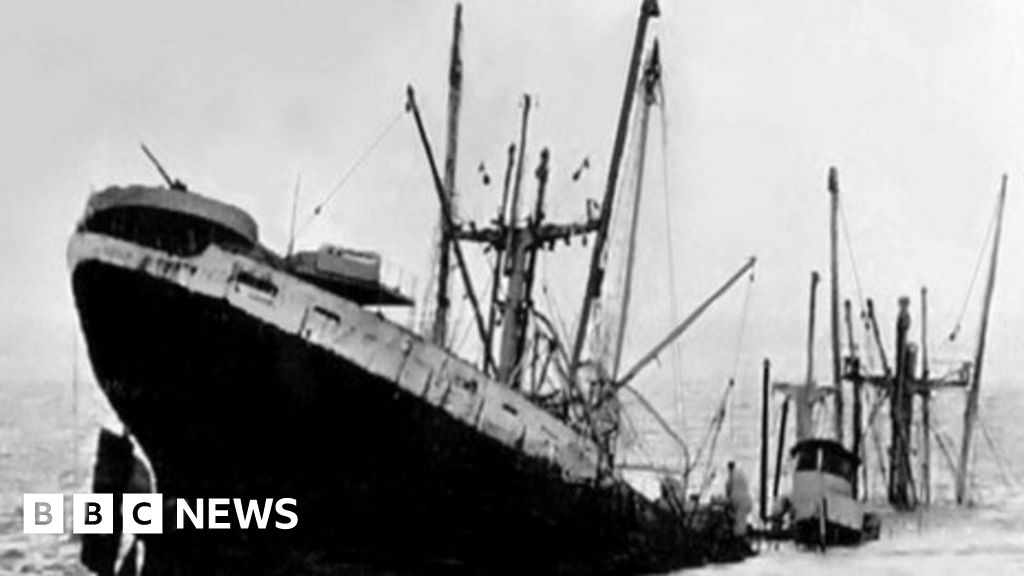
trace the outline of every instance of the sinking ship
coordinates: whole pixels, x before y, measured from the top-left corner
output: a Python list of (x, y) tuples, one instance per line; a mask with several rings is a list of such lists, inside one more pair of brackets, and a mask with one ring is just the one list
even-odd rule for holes
[[(678, 491), (656, 501), (644, 496), (623, 479), (614, 459), (618, 382), (595, 361), (580, 360), (584, 329), (571, 356), (568, 343), (547, 341), (551, 356), (529, 355), (528, 337), (533, 263), (539, 252), (572, 237), (592, 236), (594, 253), (583, 318), (599, 292), (615, 184), (613, 176), (599, 213), (579, 223), (560, 225), (544, 220), (542, 180), (536, 210), (528, 219), (518, 218), (519, 178), (492, 229), (459, 227), (451, 216), (446, 185), (433, 169), (447, 250), (458, 258), (469, 295), (473, 295), (458, 243), (475, 241), (495, 247), (505, 260), (500, 273), (505, 288), (487, 311), (475, 310), (486, 358), (478, 364), (462, 358), (439, 340), (389, 319), (382, 311), (413, 305), (411, 296), (383, 278), (378, 254), (333, 246), (282, 255), (261, 243), (257, 222), (243, 209), (194, 192), (167, 177), (167, 186), (114, 186), (93, 194), (69, 243), (68, 258), (75, 301), (98, 384), (152, 470), (156, 491), (168, 498), (296, 498), (299, 524), (291, 531), (167, 531), (144, 540), (144, 574), (325, 573), (348, 567), (479, 572), (612, 573), (656, 572), (745, 556), (746, 541), (731, 533), (727, 510), (694, 506)], [(634, 97), (654, 75), (639, 71), (648, 20), (658, 14), (655, 2), (646, 0), (641, 10), (621, 118), (633, 112)], [(411, 89), (409, 97), (432, 168), (433, 160)], [(621, 122), (614, 155), (621, 159), (627, 122)]]
[[(898, 298), (893, 355), (888, 356), (872, 298), (860, 300), (865, 342), (857, 343), (852, 301), (844, 300), (840, 322), (839, 253), (840, 192), (838, 171), (834, 166), (828, 170), (827, 187), (830, 199), (830, 287), (832, 386), (819, 388), (814, 374), (815, 328), (819, 272), (811, 272), (805, 375), (803, 382), (775, 382), (774, 390), (783, 396), (778, 431), (772, 514), (767, 514), (768, 452), (768, 407), (770, 403), (770, 363), (766, 360), (762, 404), (761, 505), (768, 538), (790, 538), (808, 548), (822, 548), (835, 545), (857, 545), (878, 539), (882, 524), (876, 503), (869, 500), (869, 488), (883, 493), (893, 512), (911, 512), (933, 501), (932, 445), (938, 443), (953, 470), (956, 504), (969, 503), (973, 427), (978, 423), (978, 406), (986, 343), (996, 281), (1008, 178), (1003, 174), (993, 216), (989, 252), (980, 254), (976, 270), (980, 270), (983, 257), (988, 256), (988, 270), (973, 358), (957, 358), (936, 371), (929, 361), (928, 289), (920, 288), (920, 335), (916, 343), (911, 338), (910, 297)], [(959, 463), (955, 465), (945, 437), (932, 424), (932, 402), (943, 392), (966, 393)], [(790, 404), (796, 407), (795, 443), (790, 450), (792, 460), (790, 493), (780, 496), (779, 488)], [(887, 486), (872, 486), (868, 472), (869, 438), (876, 452), (871, 460)], [(963, 311), (948, 339), (953, 343), (961, 329)], [(882, 407), (889, 422), (883, 429), (878, 416)], [(888, 432), (888, 447), (882, 448), (882, 432)], [(848, 417), (844, 413), (846, 400), (852, 401)], [(814, 415), (825, 416), (827, 409), (829, 418), (816, 422)], [(845, 352), (840, 329), (845, 325)]]

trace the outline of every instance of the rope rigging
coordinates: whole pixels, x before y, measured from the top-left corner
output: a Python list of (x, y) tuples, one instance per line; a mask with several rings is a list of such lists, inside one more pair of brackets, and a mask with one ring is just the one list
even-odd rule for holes
[(321, 214), (324, 207), (328, 204), (368, 158), (371, 154), (383, 141), (402, 117), (404, 110), (399, 109), (389, 121), (357, 158), (356, 160), (315, 207), (310, 215), (295, 235), (300, 236), (312, 222)]
[(732, 371), (732, 375), (729, 379), (714, 415), (708, 423), (708, 427), (700, 446), (691, 464), (691, 469), (696, 469), (700, 464), (706, 450), (708, 455), (704, 461), (705, 470), (700, 485), (700, 494), (705, 492), (715, 477), (713, 465), (719, 437), (726, 418), (732, 413), (731, 406), (732, 392), (735, 387), (736, 377), (738, 370), (740, 351), (746, 330), (749, 305), (752, 289), (755, 279), (754, 273), (751, 272), (743, 302)]
[(953, 328), (948, 338), (949, 342), (955, 341), (959, 334), (970, 300), (977, 278), (986, 255), (988, 246), (990, 245), (998, 217), (998, 201), (994, 208), (984, 240), (980, 248), (976, 262), (966, 294)]
[[(626, 251), (625, 274), (620, 274), (617, 284), (623, 291), (619, 310), (605, 304), (614, 325), (615, 315), (619, 321), (619, 332), (614, 335), (619, 343), (613, 351), (616, 356), (613, 370), (617, 371), (625, 335), (634, 252), (640, 207), (640, 197), (644, 167), (644, 148), (648, 135), (648, 121), (651, 108), (657, 106), (660, 120), (661, 168), (665, 224), (665, 236), (670, 304), (670, 318), (674, 319), (678, 317), (674, 245), (672, 231), (668, 160), (668, 134), (664, 94), (660, 68), (655, 64), (653, 75), (637, 88), (644, 96), (642, 103), (638, 104), (631, 122), (632, 143), (624, 167), (624, 176), (619, 187), (633, 189), (632, 195), (620, 194), (617, 198), (616, 222), (633, 221), (626, 229), (629, 238), (622, 238), (621, 243), (627, 243)], [(623, 386), (681, 451), (681, 475), (686, 479), (691, 468), (689, 447), (668, 421), (636, 389), (627, 385)], [(673, 388), (674, 420), (681, 422), (682, 413), (679, 392), (682, 379), (680, 357), (676, 348), (672, 354), (673, 377), (676, 384)], [(642, 436), (636, 435), (631, 442), (650, 461), (650, 451)], [(637, 428), (628, 411), (622, 414), (629, 430), (636, 434)], [(607, 324), (599, 321), (594, 325)]]
[[(737, 379), (740, 360), (742, 356), (744, 342), (747, 324), (748, 312), (750, 304), (752, 289), (755, 279), (755, 273), (752, 269), (749, 276), (749, 281), (747, 285), (741, 310), (740, 324), (737, 331), (732, 368), (729, 381), (733, 382)], [(730, 436), (730, 441), (735, 441), (735, 418), (732, 416), (734, 412), (732, 401), (730, 400), (729, 408)]]
[[(668, 136), (668, 120), (666, 108), (666, 100), (664, 96), (663, 81), (657, 84), (658, 96), (656, 102), (659, 108), (660, 126), (662, 180), (665, 224), (665, 238), (668, 274), (670, 317), (674, 319), (679, 317), (673, 233), (670, 186), (668, 164), (669, 153)], [(673, 387), (673, 399), (676, 425), (683, 429), (685, 424), (684, 417), (682, 387), (683, 383), (681, 354), (677, 348), (671, 356), (672, 377), (675, 383)]]
[(854, 253), (843, 201), (842, 197), (840, 197), (838, 204), (843, 236), (854, 278), (857, 297), (862, 319), (866, 311), (865, 299), (862, 288), (862, 284), (856, 258)]
[(627, 330), (634, 255), (632, 248), (635, 242), (636, 216), (640, 191), (637, 184), (642, 177), (642, 154), (640, 149), (646, 136), (643, 130), (644, 104), (641, 100), (631, 114), (628, 132), (629, 145), (625, 153), (610, 223), (607, 244), (602, 256), (606, 267), (606, 275), (601, 296), (594, 302), (592, 314), (591, 341), (591, 354), (596, 358), (611, 358), (611, 365), (605, 368), (615, 375), (625, 343), (625, 334)]
[(1015, 477), (1003, 456), (1001, 452), (997, 447), (989, 431), (984, 419), (979, 417), (978, 420), (983, 436), (994, 459), (1004, 482), (1007, 488), (1014, 489), (1018, 487), (1018, 483)]
[(699, 464), (701, 457), (705, 449), (708, 449), (708, 455), (705, 464), (705, 468), (698, 494), (703, 494), (709, 487), (715, 476), (713, 465), (717, 443), (723, 423), (727, 414), (727, 410), (732, 391), (735, 386), (735, 380), (730, 379), (723, 394), (717, 409), (709, 424), (708, 428), (694, 462), (695, 469)]
[[(655, 421), (676, 444), (683, 452), (684, 467), (682, 476), (686, 477), (692, 469), (693, 464), (691, 460), (688, 447), (684, 440), (673, 430), (671, 426), (639, 391), (628, 385), (622, 388), (629, 392), (639, 404), (643, 408), (653, 417)], [(643, 449), (643, 444), (641, 443), (641, 449)]]
[(874, 328), (873, 323), (878, 319), (870, 317), (855, 253), (853, 248), (853, 244), (842, 196), (838, 202), (838, 208), (841, 226), (841, 232), (853, 275), (859, 310), (859, 316), (864, 331), (863, 356), (865, 362), (864, 366), (875, 368), (880, 363), (884, 366), (886, 362), (885, 353), (880, 341), (876, 341), (874, 337)]

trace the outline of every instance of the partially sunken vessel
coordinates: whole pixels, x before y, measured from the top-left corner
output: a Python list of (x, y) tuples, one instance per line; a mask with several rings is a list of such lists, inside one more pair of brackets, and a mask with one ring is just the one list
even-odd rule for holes
[[(694, 508), (678, 493), (653, 502), (630, 486), (614, 466), (614, 440), (598, 421), (617, 383), (603, 380), (566, 387), (560, 403), (540, 396), (494, 365), (477, 365), (380, 314), (381, 307), (411, 305), (410, 296), (381, 279), (377, 255), (335, 247), (281, 256), (261, 243), (256, 221), (242, 209), (190, 191), (168, 178), (168, 186), (114, 186), (93, 194), (67, 248), (73, 290), (92, 365), (100, 387), (152, 469), (156, 490), (167, 498), (296, 498), (299, 522), (295, 530), (168, 531), (145, 540), (144, 574), (328, 573), (346, 567), (524, 573), (650, 573), (742, 557), (748, 550), (722, 508)], [(507, 257), (513, 270), (556, 239), (606, 234), (610, 195), (598, 215), (578, 225), (542, 225), (542, 208), (524, 224), (511, 219), (494, 236), (454, 228), (436, 170), (448, 240), (475, 234), (496, 245), (513, 238)], [(626, 92), (628, 103), (639, 89), (638, 68), (647, 20), (658, 13), (654, 1), (644, 1)], [(100, 459), (96, 473), (112, 491), (110, 471), (126, 465)], [(92, 567), (102, 572), (108, 559), (87, 541)], [(615, 144), (621, 157), (622, 128)], [(520, 337), (514, 353), (524, 355)]]

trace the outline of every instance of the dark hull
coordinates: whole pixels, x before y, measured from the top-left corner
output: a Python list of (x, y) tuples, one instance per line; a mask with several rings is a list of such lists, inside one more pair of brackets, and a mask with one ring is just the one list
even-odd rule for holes
[(861, 532), (832, 522), (826, 522), (823, 534), (820, 519), (815, 518), (796, 522), (793, 531), (793, 539), (798, 544), (809, 547), (836, 546), (836, 545), (847, 546), (859, 544), (862, 540)]
[(795, 522), (792, 531), (793, 539), (797, 544), (808, 547), (856, 546), (868, 541), (875, 540), (879, 537), (879, 526), (877, 518), (869, 514), (865, 520), (865, 526), (861, 529), (856, 529), (833, 522), (826, 522), (823, 533), (820, 518), (811, 518)]
[(604, 488), (564, 481), (559, 470), (480, 433), (403, 390), (322, 349), (310, 345), (223, 303), (143, 274), (95, 262), (83, 262), (73, 271), (73, 286), (94, 370), (114, 409), (143, 448), (156, 474), (157, 490), (167, 497), (295, 497), (299, 526), (291, 531), (269, 530), (183, 531), (151, 537), (147, 542), (147, 573), (320, 573), (356, 566), (402, 570), (438, 569), (479, 572), (639, 572), (663, 571), (733, 555), (736, 543), (723, 541), (716, 527), (720, 515), (703, 513), (682, 521), (621, 485)]

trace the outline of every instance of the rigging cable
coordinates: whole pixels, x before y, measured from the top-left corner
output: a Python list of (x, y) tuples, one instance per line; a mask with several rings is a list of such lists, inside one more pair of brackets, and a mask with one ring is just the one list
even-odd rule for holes
[[(749, 306), (751, 298), (752, 289), (755, 279), (755, 271), (751, 270), (742, 306), (740, 323), (737, 334), (735, 349), (730, 381), (734, 383), (737, 377), (739, 364), (742, 354), (744, 339), (746, 330)], [(732, 397), (730, 397), (729, 409), (728, 416), (730, 424), (730, 442), (735, 441), (735, 422)]]
[[(937, 419), (935, 419), (932, 428), (932, 433), (938, 445), (951, 474), (955, 478), (958, 474), (958, 467), (956, 464), (952, 453), (954, 449), (954, 443), (951, 437), (941, 429)], [(933, 412), (933, 420), (935, 415)]]
[(391, 131), (404, 114), (404, 110), (400, 109), (391, 119), (364, 150), (357, 159), (330, 190), (325, 196), (321, 202), (317, 204), (312, 213), (299, 229), (297, 236), (301, 234), (316, 217), (320, 215), (323, 209), (349, 180), (370, 155)]
[(847, 250), (854, 278), (857, 295), (862, 318), (866, 312), (865, 298), (863, 294), (862, 284), (853, 248), (842, 197), (840, 197), (838, 203), (841, 223), (842, 225), (844, 242)]
[(738, 371), (739, 349), (741, 347), (748, 313), (751, 288), (755, 278), (751, 272), (741, 315), (741, 328), (738, 334), (737, 349), (733, 367), (733, 376), (729, 379), (725, 390), (714, 415), (710, 421), (706, 432), (697, 453), (692, 462), (692, 469), (698, 468), (705, 450), (708, 450), (705, 466), (705, 473), (700, 486), (700, 493), (703, 493), (714, 479), (714, 475), (712, 466), (719, 436), (727, 415), (731, 412), (732, 391), (735, 386), (735, 375)]
[(710, 449), (705, 470), (705, 474), (700, 486), (699, 493), (703, 493), (713, 478), (711, 463), (720, 430), (725, 417), (731, 391), (734, 385), (734, 381), (730, 380), (719, 403), (719, 405), (708, 426), (707, 430), (696, 455), (693, 460), (692, 468), (696, 468), (699, 464), (704, 452), (710, 445)]
[(965, 316), (974, 287), (982, 264), (985, 258), (986, 249), (991, 241), (998, 215), (998, 201), (986, 232), (985, 238), (979, 252), (975, 267), (959, 314), (952, 330), (948, 338), (950, 342), (955, 341), (960, 331), (962, 322)]
[[(641, 460), (656, 466), (656, 460), (650, 452), (646, 443), (642, 441), (643, 437), (642, 430), (637, 425), (632, 415), (624, 409), (621, 413), (622, 421), (617, 439), (618, 447), (616, 451), (616, 456), (620, 456), (624, 452), (632, 450), (638, 452), (642, 459)], [(616, 465), (630, 465), (628, 457), (625, 461)]]
[(630, 231), (634, 228), (629, 224), (639, 207), (633, 201), (639, 192), (637, 183), (643, 168), (640, 164), (639, 141), (634, 135), (640, 132), (643, 104), (638, 104), (633, 112), (629, 127), (629, 146), (624, 154), (621, 172), (608, 229), (608, 235), (603, 257), (606, 273), (602, 295), (596, 299), (591, 316), (593, 320), (591, 350), (594, 358), (613, 357), (612, 365), (604, 367), (616, 377), (617, 361), (626, 345), (627, 321), (630, 302), (628, 296), (631, 289), (631, 271), (635, 255), (629, 249), (631, 242)]
[[(459, 329), (459, 325), (464, 323), (460, 322), (463, 318), (461, 316), (456, 318), (452, 322), (452, 332), (457, 333), (461, 332), (461, 336), (457, 340), (457, 344), (450, 349), (455, 350), (462, 350), (473, 331), (474, 327), (472, 322), (465, 322), (461, 331)], [(483, 362), (486, 362), (487, 353), (486, 349), (487, 343), (483, 341), (480, 345), (483, 358)], [(489, 282), (483, 286), (484, 291), (489, 291), (490, 286)], [(467, 296), (463, 296), (464, 301)]]
[(626, 385), (622, 389), (627, 391), (632, 395), (642, 408), (649, 412), (655, 421), (666, 433), (683, 451), (683, 459), (685, 464), (683, 476), (688, 476), (693, 467), (693, 461), (691, 460), (688, 447), (684, 440), (677, 434), (648, 400), (636, 389), (630, 385)]
[(555, 297), (550, 291), (547, 259), (541, 259), (542, 281), (542, 293), (545, 299), (545, 302), (552, 315), (553, 319), (558, 330), (554, 333), (561, 345), (569, 342), (568, 338), (570, 333), (559, 306)]
[(878, 349), (878, 342), (874, 341), (871, 321), (867, 316), (866, 300), (864, 296), (860, 274), (852, 243), (852, 238), (850, 233), (844, 206), (843, 198), (840, 196), (838, 204), (842, 233), (854, 280), (860, 314), (859, 315), (865, 331), (865, 339), (863, 349), (867, 366), (874, 366), (877, 361), (873, 352), (877, 352), (880, 357), (883, 353), (882, 349)]
[[(664, 201), (665, 227), (668, 267), (670, 317), (674, 320), (679, 318), (673, 234), (673, 228), (671, 218), (671, 201), (668, 162), (669, 153), (668, 140), (668, 121), (663, 83), (657, 83), (658, 96), (657, 100), (660, 112), (663, 201)], [(673, 388), (674, 413), (676, 424), (681, 429), (685, 426), (682, 387), (683, 383), (682, 368), (682, 358), (680, 350), (674, 347), (671, 358), (672, 376), (675, 381)]]
[(978, 420), (984, 438), (1001, 474), (1003, 481), (1007, 488), (1013, 489), (1018, 486), (1015, 476), (1008, 470), (1008, 466), (994, 442), (990, 434), (983, 418), (979, 416)]

